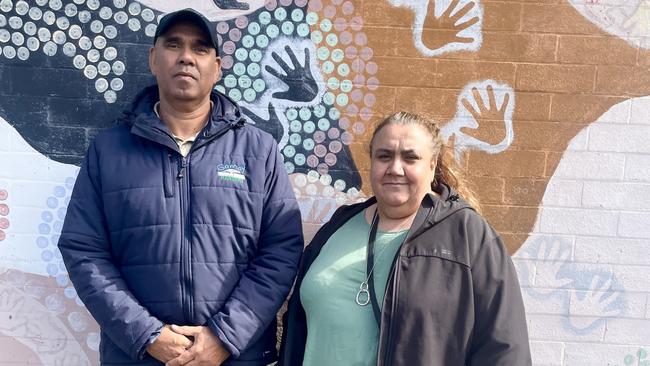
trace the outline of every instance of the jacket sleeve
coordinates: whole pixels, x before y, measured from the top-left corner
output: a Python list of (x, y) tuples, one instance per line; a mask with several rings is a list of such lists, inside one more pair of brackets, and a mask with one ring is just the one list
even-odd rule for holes
[(134, 359), (142, 357), (141, 351), (151, 336), (162, 326), (161, 322), (149, 314), (147, 310), (139, 304), (129, 290), (120, 272), (113, 262), (101, 195), (101, 186), (99, 175), (98, 157), (95, 142), (90, 147), (79, 172), (67, 211), (64, 224), (58, 245), (69, 275), (78, 295), (100, 326), (102, 331), (119, 347)]
[(472, 278), (474, 290), (475, 320), (474, 330), (467, 362), (468, 366), (486, 365), (501, 366), (524, 366), (532, 364), (530, 353), (524, 307), (516, 272), (507, 250), (498, 236), (493, 236), (484, 241), (480, 247), (472, 265)]
[(228, 351), (236, 358), (257, 340), (275, 317), (277, 312), (285, 300), (293, 283), (304, 244), (303, 240), (301, 215), (279, 151), (275, 142), (273, 141), (266, 165), (265, 196), (262, 211), (260, 234), (256, 254), (243, 274), (239, 282), (222, 308), (209, 320), (207, 325), (220, 339)]

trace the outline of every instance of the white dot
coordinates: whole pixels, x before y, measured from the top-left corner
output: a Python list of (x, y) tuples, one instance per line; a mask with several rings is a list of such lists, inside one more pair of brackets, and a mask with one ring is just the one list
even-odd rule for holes
[(65, 7), (65, 14), (69, 17), (73, 17), (78, 14), (76, 13), (78, 12), (77, 8), (75, 4), (67, 4)]
[(124, 84), (123, 83), (122, 79), (118, 78), (114, 78), (113, 80), (112, 78), (110, 85), (112, 90), (119, 91), (122, 89)]
[(157, 25), (152, 23), (150, 24), (148, 24), (145, 28), (145, 34), (150, 37), (154, 37), (157, 27)]
[(91, 49), (87, 54), (87, 58), (89, 61), (94, 63), (95, 62), (99, 61), (100, 57), (100, 53), (99, 51), (95, 49)]
[(82, 36), (79, 40), (79, 45), (82, 50), (88, 50), (92, 47), (92, 43), (90, 39), (86, 36)]
[[(29, 4), (28, 6), (27, 2), (21, 0), (17, 2), (15, 7), (16, 11), (16, 13), (20, 15), (24, 15), (28, 13), (29, 9)], [(20, 52), (19, 55), (20, 57)]]
[(56, 10), (60, 10), (62, 7), (62, 2), (59, 0), (50, 0), (49, 4), (50, 8), (56, 11)]
[(318, 171), (310, 170), (307, 175), (307, 178), (310, 183), (314, 183), (314, 182), (318, 181), (319, 177)]
[(24, 42), (24, 38), (23, 34), (18, 32), (14, 32), (11, 37), (11, 39), (12, 43), (18, 46), (22, 46)]
[(52, 34), (52, 38), (54, 42), (60, 45), (64, 44), (66, 41), (66, 36), (64, 32), (59, 30), (57, 31), (56, 31)]
[(78, 17), (81, 22), (84, 23), (88, 23), (91, 19), (92, 17), (90, 12), (86, 10), (85, 10), (78, 12)]
[(135, 15), (134, 16), (139, 14), (141, 10), (141, 8), (140, 4), (136, 2), (132, 2), (128, 7), (128, 11), (131, 15)]
[[(3, 12), (8, 12), (12, 10), (13, 6), (12, 2), (9, 0), (4, 0), (0, 1), (0, 10), (5, 11)], [(5, 55), (6, 57), (6, 54)]]
[(53, 56), (56, 54), (57, 50), (57, 46), (54, 42), (50, 41), (48, 41), (43, 47), (43, 52), (48, 56)]
[(99, 348), (100, 338), (99, 334), (95, 332), (87, 334), (86, 343), (89, 348), (97, 352)]
[(133, 19), (129, 19), (128, 24), (129, 29), (130, 29), (133, 31), (138, 31), (141, 29), (141, 25), (139, 20), (135, 18), (131, 18)]
[(86, 4), (90, 10), (96, 10), (98, 9), (100, 5), (100, 1), (98, 0), (88, 0)]
[(102, 7), (99, 12), (99, 15), (101, 19), (107, 20), (111, 18), (113, 13), (111, 8), (107, 7)]
[(94, 79), (97, 75), (97, 70), (95, 66), (93, 65), (87, 65), (84, 69), (84, 75), (89, 79)]
[(346, 185), (345, 181), (338, 179), (340, 180), (335, 181), (334, 186), (335, 189), (340, 192), (341, 191), (342, 191), (345, 189)]
[(125, 66), (123, 62), (119, 61), (115, 61), (112, 66), (112, 70), (115, 75), (119, 76), (123, 74), (125, 70)]
[(117, 99), (117, 96), (114, 90), (109, 90), (104, 93), (105, 100), (110, 104), (115, 103)]
[(36, 4), (40, 6), (43, 6), (47, 4), (48, 2), (48, 0), (36, 0)]
[(29, 50), (25, 47), (20, 47), (17, 52), (17, 56), (20, 60), (24, 61), (28, 59), (30, 54)]
[(51, 38), (51, 34), (48, 28), (40, 28), (38, 31), (38, 37), (41, 42), (45, 42), (50, 40)]
[(11, 46), (5, 46), (2, 51), (3, 51), (4, 56), (8, 59), (12, 59), (16, 56), (16, 52), (14, 48)]
[(117, 35), (117, 31), (116, 27), (112, 25), (109, 25), (104, 28), (104, 33), (108, 39), (114, 39)]
[(126, 0), (114, 0), (113, 3), (116, 8), (123, 8), (126, 4)]
[(74, 3), (80, 5), (84, 3), (86, 1), (84, 0), (73, 0)]
[(97, 66), (99, 74), (105, 76), (109, 74), (111, 69), (110, 65), (109, 63), (105, 61), (100, 61)]
[(353, 187), (349, 189), (347, 193), (348, 197), (352, 198), (356, 198), (359, 194), (359, 191), (355, 188)]
[(7, 42), (8, 42), (11, 37), (10, 32), (4, 29), (0, 29), (0, 42), (6, 43)]
[(107, 41), (105, 40), (107, 39), (102, 36), (100, 35), (101, 36), (96, 36), (93, 41), (93, 46), (94, 44), (95, 48), (102, 49), (106, 46)]
[(26, 44), (27, 48), (31, 51), (35, 51), (40, 47), (40, 43), (36, 37), (29, 37), (26, 42)]
[(321, 183), (328, 186), (330, 185), (332, 181), (332, 177), (328, 174), (325, 174), (321, 176), (319, 180), (320, 180)]
[(116, 48), (112, 47), (107, 47), (104, 51), (104, 58), (109, 61), (111, 61), (115, 59), (117, 55), (117, 52)]
[(23, 26), (23, 22), (21, 18), (16, 16), (13, 16), (9, 18), (9, 26), (14, 29), (19, 29)]
[(305, 175), (297, 175), (295, 179), (294, 180), (294, 185), (297, 187), (303, 187), (307, 184), (307, 180)]
[(48, 10), (43, 13), (43, 20), (45, 23), (49, 25), (53, 25), (55, 23), (56, 19), (56, 18), (55, 14), (51, 11)]
[(6, 17), (2, 14), (0, 14), (0, 27), (5, 27), (7, 23)]
[(100, 33), (103, 29), (103, 24), (102, 22), (98, 20), (95, 20), (91, 22), (90, 27), (91, 31), (95, 33)]
[(313, 184), (308, 184), (305, 189), (307, 194), (311, 196), (317, 195), (318, 191), (317, 187)]
[(64, 17), (59, 17), (56, 21), (57, 26), (61, 29), (64, 30), (68, 29), (69, 25), (70, 27), (70, 22), (68, 18)]
[(29, 15), (32, 20), (40, 20), (42, 16), (42, 10), (36, 7), (32, 7), (29, 11)]
[(79, 39), (82, 35), (82, 30), (80, 26), (75, 24), (70, 27), (68, 31), (70, 38), (75, 39)]
[(37, 33), (37, 27), (34, 22), (29, 21), (24, 24), (23, 29), (26, 34), (32, 36)]
[(114, 16), (115, 21), (119, 24), (125, 24), (128, 20), (128, 15), (123, 11), (118, 11), (120, 12), (116, 12)]
[(78, 69), (83, 69), (86, 65), (86, 60), (82, 55), (78, 55), (73, 58), (73, 65)]
[(74, 44), (67, 42), (63, 47), (63, 52), (66, 56), (71, 57), (75, 56), (76, 52), (76, 47)]
[(107, 80), (103, 78), (98, 78), (95, 82), (95, 87), (98, 92), (102, 93), (107, 90), (109, 85)]
[(155, 18), (155, 14), (152, 10), (147, 8), (142, 11), (141, 16), (144, 20), (148, 22), (152, 22)]

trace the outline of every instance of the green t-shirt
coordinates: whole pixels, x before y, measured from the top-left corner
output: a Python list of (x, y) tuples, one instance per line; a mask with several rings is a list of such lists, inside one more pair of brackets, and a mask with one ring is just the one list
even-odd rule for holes
[[(304, 277), (300, 290), (300, 298), (306, 313), (308, 333), (303, 366), (358, 365), (376, 365), (379, 330), (373, 312), (371, 303), (365, 306), (358, 305), (355, 300), (360, 285), (366, 278), (366, 250), (370, 228), (362, 211), (337, 230), (328, 240)], [(393, 260), (408, 231), (386, 232), (378, 231), (375, 243), (375, 266), (373, 272), (375, 287), (378, 303), (382, 304), (387, 280)]]

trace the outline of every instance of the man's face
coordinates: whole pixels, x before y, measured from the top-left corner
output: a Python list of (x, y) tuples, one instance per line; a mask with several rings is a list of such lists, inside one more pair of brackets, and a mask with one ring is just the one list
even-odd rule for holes
[(209, 97), (211, 91), (220, 76), (220, 69), (221, 59), (216, 55), (216, 51), (212, 46), (208, 36), (197, 26), (188, 22), (180, 22), (159, 37), (154, 46), (150, 49), (149, 58), (149, 63), (152, 74), (156, 77), (161, 97), (168, 100), (187, 101), (199, 101)]

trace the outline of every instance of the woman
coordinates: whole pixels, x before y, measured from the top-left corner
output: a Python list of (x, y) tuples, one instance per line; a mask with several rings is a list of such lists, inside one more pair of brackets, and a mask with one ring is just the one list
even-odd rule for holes
[(439, 129), (433, 122), (409, 113), (397, 113), (382, 121), (375, 129), (370, 144), (371, 170), (370, 179), (375, 196), (363, 203), (341, 207), (319, 231), (305, 251), (285, 320), (280, 365), (318, 366), (323, 365), (508, 365), (519, 366), (531, 364), (523, 302), (513, 264), (499, 236), (475, 210), (478, 204), (457, 174), (453, 165), (446, 161)]

